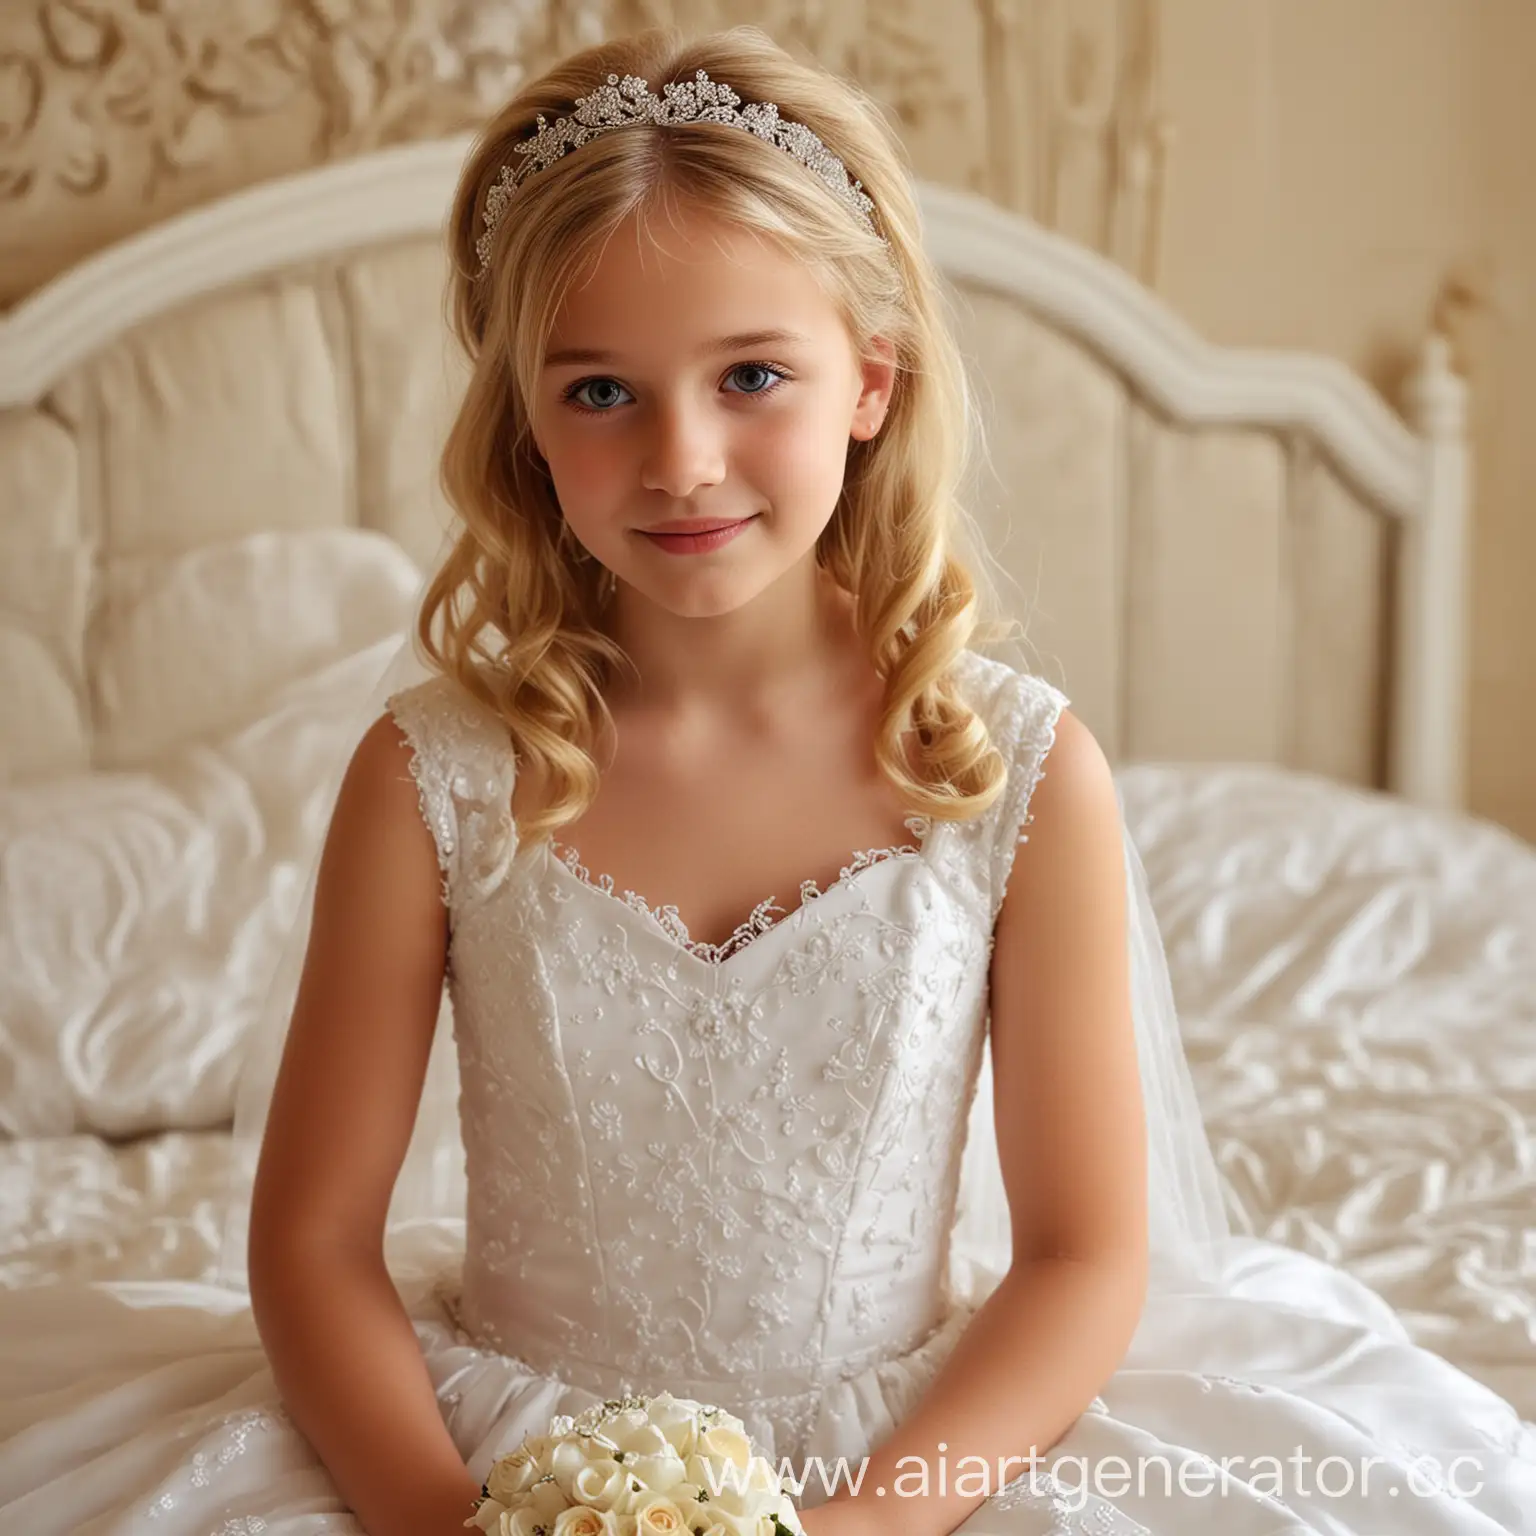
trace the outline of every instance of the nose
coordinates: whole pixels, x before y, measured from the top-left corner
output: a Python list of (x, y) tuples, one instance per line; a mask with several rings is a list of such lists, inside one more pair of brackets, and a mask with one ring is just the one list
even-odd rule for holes
[(720, 424), (710, 420), (708, 411), (690, 403), (663, 403), (656, 407), (644, 447), (641, 474), (645, 488), (663, 493), (672, 498), (685, 499), (701, 488), (721, 484), (725, 473), (724, 433)]

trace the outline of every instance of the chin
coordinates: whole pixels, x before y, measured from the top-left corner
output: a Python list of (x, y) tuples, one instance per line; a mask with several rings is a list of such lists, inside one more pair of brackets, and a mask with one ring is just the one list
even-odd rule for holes
[(690, 578), (680, 572), (678, 578), (668, 583), (630, 581), (630, 585), (657, 607), (679, 618), (703, 619), (720, 617), (745, 607), (772, 586), (771, 579), (754, 580), (742, 572), (731, 575), (716, 573), (711, 576)]

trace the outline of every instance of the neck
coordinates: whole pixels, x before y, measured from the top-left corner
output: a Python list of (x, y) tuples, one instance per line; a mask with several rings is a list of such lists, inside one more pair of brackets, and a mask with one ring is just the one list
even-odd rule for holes
[(621, 581), (613, 595), (606, 628), (634, 663), (638, 679), (625, 670), (614, 679), (609, 699), (610, 707), (691, 715), (761, 717), (806, 694), (807, 689), (846, 677), (859, 652), (853, 621), (853, 601), (811, 557), (747, 603), (725, 614), (691, 618), (666, 611)]

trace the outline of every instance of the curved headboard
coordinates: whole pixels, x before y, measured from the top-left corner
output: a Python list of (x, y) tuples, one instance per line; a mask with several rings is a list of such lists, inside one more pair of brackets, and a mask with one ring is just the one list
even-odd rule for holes
[[(989, 461), (975, 480), (971, 505), (1030, 639), (1025, 661), (1062, 685), (1113, 759), (1251, 760), (1284, 764), (1448, 807), (1462, 804), (1467, 468), (1464, 391), (1442, 339), (1429, 336), (1406, 403), (1412, 429), (1345, 366), (1323, 358), (1209, 346), (1118, 266), (1021, 218), (959, 191), (921, 186), (927, 240), (949, 282), (988, 427)], [(141, 610), (169, 564), (261, 531), (364, 526), (384, 532), (421, 564), (435, 553), (446, 514), (435, 484), (435, 455), (459, 375), (441, 319), (441, 226), (469, 141), (459, 138), (383, 151), (254, 187), (129, 239), (62, 275), (0, 322), (0, 778), (132, 764), (198, 723), (183, 711), (145, 727), (154, 679), (124, 677), (146, 630), (197, 664), (217, 650), (204, 630), (169, 635), (169, 607), (150, 625)]]

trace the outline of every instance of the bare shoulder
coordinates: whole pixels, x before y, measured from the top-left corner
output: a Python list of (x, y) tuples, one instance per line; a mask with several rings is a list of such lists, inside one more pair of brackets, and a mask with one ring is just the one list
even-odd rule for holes
[(1112, 768), (1101, 746), (1089, 727), (1067, 706), (1058, 713), (1053, 740), (1046, 753), (1029, 803), (1028, 824), (1022, 830), (1034, 852), (1028, 864), (1049, 860), (1071, 850), (1084, 851), (1112, 843), (1118, 854), (1121, 844), (1121, 812)]
[(421, 794), (413, 769), (415, 750), (408, 736), (391, 713), (378, 716), (361, 738), (345, 771), (333, 814), (326, 850), (328, 860), (356, 860), (369, 865), (401, 858), (408, 864), (436, 864), (435, 846), (421, 810)]
[(1109, 942), (1125, 930), (1113, 920), (1124, 899), (1123, 849), (1120, 806), (1113, 771), (1095, 735), (1070, 708), (1062, 708), (1030, 798), (998, 920), (998, 941), (1058, 942), (1069, 928), (1080, 934), (1085, 925), (1081, 915), (1092, 911), (1103, 931), (1101, 942)]
[(343, 787), (343, 793), (376, 797), (380, 803), (416, 810), (416, 789), (412, 766), (416, 749), (393, 713), (385, 712), (375, 720), (361, 738), (349, 764)]

